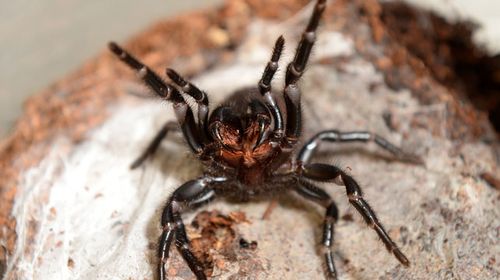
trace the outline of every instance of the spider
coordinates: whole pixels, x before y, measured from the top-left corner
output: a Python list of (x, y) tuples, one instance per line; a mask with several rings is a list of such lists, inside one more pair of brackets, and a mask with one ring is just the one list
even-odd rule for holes
[[(336, 278), (337, 274), (334, 263), (333, 244), (335, 223), (338, 219), (338, 208), (328, 193), (315, 185), (312, 181), (332, 182), (345, 187), (348, 199), (370, 227), (374, 229), (388, 250), (402, 265), (409, 266), (410, 262), (391, 239), (368, 203), (364, 200), (360, 186), (350, 175), (337, 166), (310, 162), (313, 155), (322, 142), (368, 142), (372, 141), (401, 160), (418, 163), (420, 158), (406, 153), (377, 134), (365, 131), (343, 132), (335, 130), (326, 130), (315, 134), (299, 151), (296, 147), (301, 135), (302, 122), (301, 103), (301, 93), (298, 83), (305, 69), (316, 38), (316, 31), (326, 5), (326, 0), (318, 0), (298, 45), (293, 59), (286, 68), (285, 85), (281, 96), (272, 91), (271, 82), (278, 68), (278, 62), (284, 47), (284, 40), (282, 36), (277, 39), (270, 59), (256, 87), (239, 90), (210, 113), (208, 95), (172, 69), (167, 69), (166, 73), (172, 83), (167, 83), (149, 68), (115, 43), (109, 42), (109, 48), (117, 57), (134, 70), (147, 86), (163, 99), (172, 102), (178, 123), (167, 122), (130, 168), (136, 168), (153, 155), (161, 142), (171, 131), (180, 130), (193, 153), (205, 166), (204, 175), (181, 185), (170, 196), (162, 212), (161, 221), (162, 232), (159, 242), (158, 278), (166, 279), (166, 263), (172, 241), (197, 279), (206, 279), (203, 267), (192, 252), (181, 215), (185, 210), (195, 208), (212, 200), (217, 196), (246, 201), (253, 198), (274, 193), (292, 190), (305, 198), (317, 203), (326, 209), (322, 237), (323, 252), (329, 277)], [(197, 118), (185, 99), (188, 96), (196, 101)], [(284, 108), (279, 108), (277, 98), (284, 98)]]

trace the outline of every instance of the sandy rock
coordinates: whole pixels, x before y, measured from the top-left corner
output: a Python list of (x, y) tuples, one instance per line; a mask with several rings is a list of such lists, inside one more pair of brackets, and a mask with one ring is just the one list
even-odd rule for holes
[[(368, 130), (378, 133), (408, 151), (422, 157), (424, 164), (420, 165), (398, 162), (375, 146), (354, 144), (323, 145), (315, 161), (336, 164), (348, 170), (360, 183), (367, 199), (392, 237), (413, 264), (408, 268), (403, 267), (386, 249), (349, 203), (343, 189), (333, 184), (322, 185), (338, 202), (341, 218), (336, 226), (335, 257), (340, 279), (498, 279), (500, 275), (500, 193), (480, 176), (485, 173), (499, 176), (498, 151), (482, 137), (453, 138), (448, 118), (455, 116), (446, 100), (424, 105), (408, 86), (395, 90), (386, 83), (386, 72), (381, 70), (374, 55), (382, 46), (374, 44), (369, 22), (360, 20), (354, 24), (339, 16), (351, 13), (356, 5), (341, 2), (331, 6), (320, 32), (310, 65), (301, 82), (305, 121), (304, 139), (323, 129)], [(2, 224), (1, 244), (6, 255), (4, 279), (151, 279), (156, 268), (156, 243), (160, 234), (159, 218), (164, 203), (173, 190), (187, 180), (202, 175), (202, 168), (190, 154), (182, 140), (172, 137), (163, 143), (156, 157), (140, 169), (132, 171), (127, 168), (164, 122), (175, 118), (169, 104), (142, 97), (145, 91), (120, 62), (106, 55), (100, 58), (123, 78), (108, 80), (105, 88), (113, 88), (120, 92), (104, 106), (107, 114), (76, 142), (66, 133), (57, 132), (44, 139), (42, 146), (31, 145), (24, 153), (43, 148), (42, 156), (32, 164), (19, 164), (8, 217), (16, 222)], [(201, 210), (216, 211), (225, 216), (243, 212), (245, 219), (229, 225), (234, 234), (233, 242), (210, 251), (215, 279), (321, 279), (325, 277), (319, 247), (324, 210), (298, 197), (282, 194), (277, 206), (265, 221), (262, 216), (269, 204), (269, 200), (238, 204), (220, 200), (184, 216), (190, 237), (197, 238), (202, 233), (191, 222)], [(310, 12), (309, 7), (285, 21), (249, 17), (244, 37), (235, 29), (226, 34), (215, 33), (217, 48), (235, 38), (243, 38), (234, 51), (200, 51), (200, 56), (166, 59), (181, 72), (192, 68), (193, 82), (208, 93), (214, 105), (238, 88), (256, 84), (269, 57), (275, 38), (284, 33), (287, 47), (281, 66), (282, 71), (293, 54), (297, 40)], [(192, 279), (193, 275), (178, 253), (173, 248), (167, 270), (172, 279)], [(221, 11), (242, 17), (250, 10), (263, 8), (252, 2), (234, 1)], [(426, 83), (441, 96), (451, 96), (448, 91), (428, 76)], [(254, 249), (241, 248), (240, 238), (258, 243)], [(274, 88), (281, 88), (284, 75), (281, 71), (274, 83)], [(163, 66), (150, 54), (149, 58), (159, 70)], [(6, 190), (9, 185), (4, 184), (1, 198), (7, 201)], [(143, 37), (130, 46), (142, 44), (148, 40)], [(86, 120), (71, 120), (71, 127)], [(7, 242), (14, 235), (14, 247)], [(205, 63), (208, 58), (219, 63)]]

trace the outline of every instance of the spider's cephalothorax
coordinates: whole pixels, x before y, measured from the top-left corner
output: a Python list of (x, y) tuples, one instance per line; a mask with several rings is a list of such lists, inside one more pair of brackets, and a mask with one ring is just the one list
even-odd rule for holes
[[(336, 166), (309, 162), (321, 142), (348, 142), (352, 141), (367, 142), (372, 141), (398, 158), (419, 163), (419, 158), (407, 154), (378, 135), (366, 131), (342, 132), (335, 130), (327, 130), (314, 135), (296, 154), (293, 149), (301, 135), (302, 119), (300, 97), (301, 93), (297, 84), (305, 69), (315, 40), (317, 28), (327, 0), (318, 0), (308, 24), (303, 33), (293, 59), (286, 68), (285, 85), (281, 95), (275, 96), (271, 90), (271, 81), (278, 68), (278, 63), (284, 44), (283, 36), (277, 39), (271, 58), (256, 88), (238, 91), (226, 102), (209, 113), (208, 96), (172, 69), (167, 69), (167, 75), (173, 83), (166, 83), (156, 74), (116, 44), (109, 43), (110, 50), (136, 72), (141, 79), (160, 97), (172, 103), (178, 122), (167, 122), (140, 157), (131, 166), (136, 168), (154, 153), (169, 131), (180, 130), (192, 151), (206, 166), (206, 172), (200, 178), (188, 181), (174, 191), (168, 200), (161, 217), (162, 233), (159, 244), (159, 279), (165, 279), (165, 265), (172, 240), (198, 279), (206, 279), (203, 267), (192, 253), (181, 216), (182, 211), (204, 204), (217, 196), (235, 197), (246, 200), (255, 195), (288, 188), (308, 199), (316, 202), (326, 209), (323, 232), (324, 255), (329, 275), (335, 278), (336, 274), (332, 249), (335, 223), (338, 218), (338, 210), (330, 195), (312, 183), (312, 181), (332, 182), (345, 187), (349, 201), (375, 231), (390, 252), (404, 265), (409, 266), (409, 261), (391, 239), (364, 198), (357, 182), (348, 174)], [(185, 100), (186, 95), (192, 97), (197, 103), (197, 117)], [(277, 98), (282, 99), (284, 110), (277, 103)]]
[[(267, 167), (279, 159), (275, 156), (281, 151), (280, 142), (276, 139), (272, 128), (270, 127), (272, 118), (269, 114), (265, 104), (258, 92), (251, 89), (247, 89), (238, 92), (234, 95), (232, 100), (214, 110), (210, 118), (209, 125), (209, 132), (216, 141), (212, 155), (217, 162), (223, 163), (225, 169), (224, 173), (230, 173), (245, 185), (252, 186), (260, 186), (271, 175)], [(213, 167), (217, 171), (217, 165)], [(229, 167), (230, 171), (226, 169)]]

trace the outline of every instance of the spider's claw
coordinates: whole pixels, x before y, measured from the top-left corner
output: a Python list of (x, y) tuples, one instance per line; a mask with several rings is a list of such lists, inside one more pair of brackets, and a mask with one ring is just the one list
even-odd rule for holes
[(329, 251), (325, 253), (326, 262), (329, 276), (331, 280), (332, 279), (337, 280), (337, 273), (335, 268), (334, 261), (333, 252), (331, 251)]
[(147, 159), (147, 155), (143, 155), (139, 157), (135, 160), (134, 160), (130, 166), (130, 169), (133, 170), (137, 168), (142, 165), (145, 160)]
[(410, 262), (406, 256), (397, 248), (396, 247), (393, 251), (393, 253), (400, 263), (407, 267), (411, 266), (410, 265)]
[(108, 44), (108, 48), (118, 57), (122, 60), (124, 60), (131, 56), (121, 47), (115, 42), (114, 41), (110, 41)]
[(400, 161), (419, 165), (425, 165), (425, 162), (422, 157), (418, 156), (414, 154), (406, 153), (404, 153), (398, 157)]
[(123, 48), (122, 50), (118, 45), (118, 44), (113, 41), (110, 41), (108, 44), (109, 49), (114, 53), (118, 55), (120, 55), (121, 52), (123, 52)]

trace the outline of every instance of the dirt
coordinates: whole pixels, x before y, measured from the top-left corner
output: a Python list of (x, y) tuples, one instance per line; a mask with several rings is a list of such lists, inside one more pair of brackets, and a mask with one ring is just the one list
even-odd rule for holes
[(244, 238), (240, 238), (239, 242), (240, 248), (245, 249), (249, 249), (253, 250), (257, 249), (258, 244), (257, 241), (253, 241), (249, 242), (245, 239)]
[[(355, 25), (347, 25), (345, 33), (356, 34), (356, 47), (359, 52), (372, 61), (385, 76), (385, 82), (395, 90), (410, 88), (413, 95), (419, 99), (422, 104), (444, 104), (448, 111), (446, 118), (446, 130), (450, 135), (445, 135), (457, 140), (466, 141), (480, 138), (490, 141), (498, 137), (489, 127), (489, 119), (496, 125), (499, 95), (498, 70), (498, 56), (487, 56), (481, 48), (473, 44), (471, 39), (472, 31), (470, 24), (461, 22), (453, 24), (430, 12), (427, 12), (400, 2), (379, 2), (375, 0), (356, 1), (346, 15), (349, 19), (365, 21), (370, 27), (371, 38), (364, 36), (365, 31)], [(487, 71), (492, 75), (483, 75)]]
[(484, 49), (473, 42), (473, 34), (476, 27), (473, 22), (461, 21), (453, 23), (434, 13), (413, 7), (403, 2), (382, 2), (380, 17), (389, 35), (395, 40), (406, 47), (409, 52), (421, 60), (430, 71), (431, 75), (439, 82), (447, 87), (459, 99), (469, 99), (477, 109), (487, 112), (490, 120), (498, 132), (500, 132), (500, 54), (489, 55)]
[(205, 269), (205, 273), (209, 276), (212, 276), (214, 267), (217, 265), (219, 269), (223, 269), (226, 262), (236, 261), (237, 250), (250, 248), (255, 249), (257, 245), (255, 241), (249, 243), (244, 241), (247, 246), (242, 246), (242, 240), (246, 240), (238, 234), (237, 225), (241, 223), (249, 223), (244, 212), (232, 212), (227, 215), (225, 215), (216, 210), (211, 211), (202, 211), (197, 214), (192, 221), (189, 230), (189, 237), (191, 241), (191, 247), (198, 260), (200, 260)]

